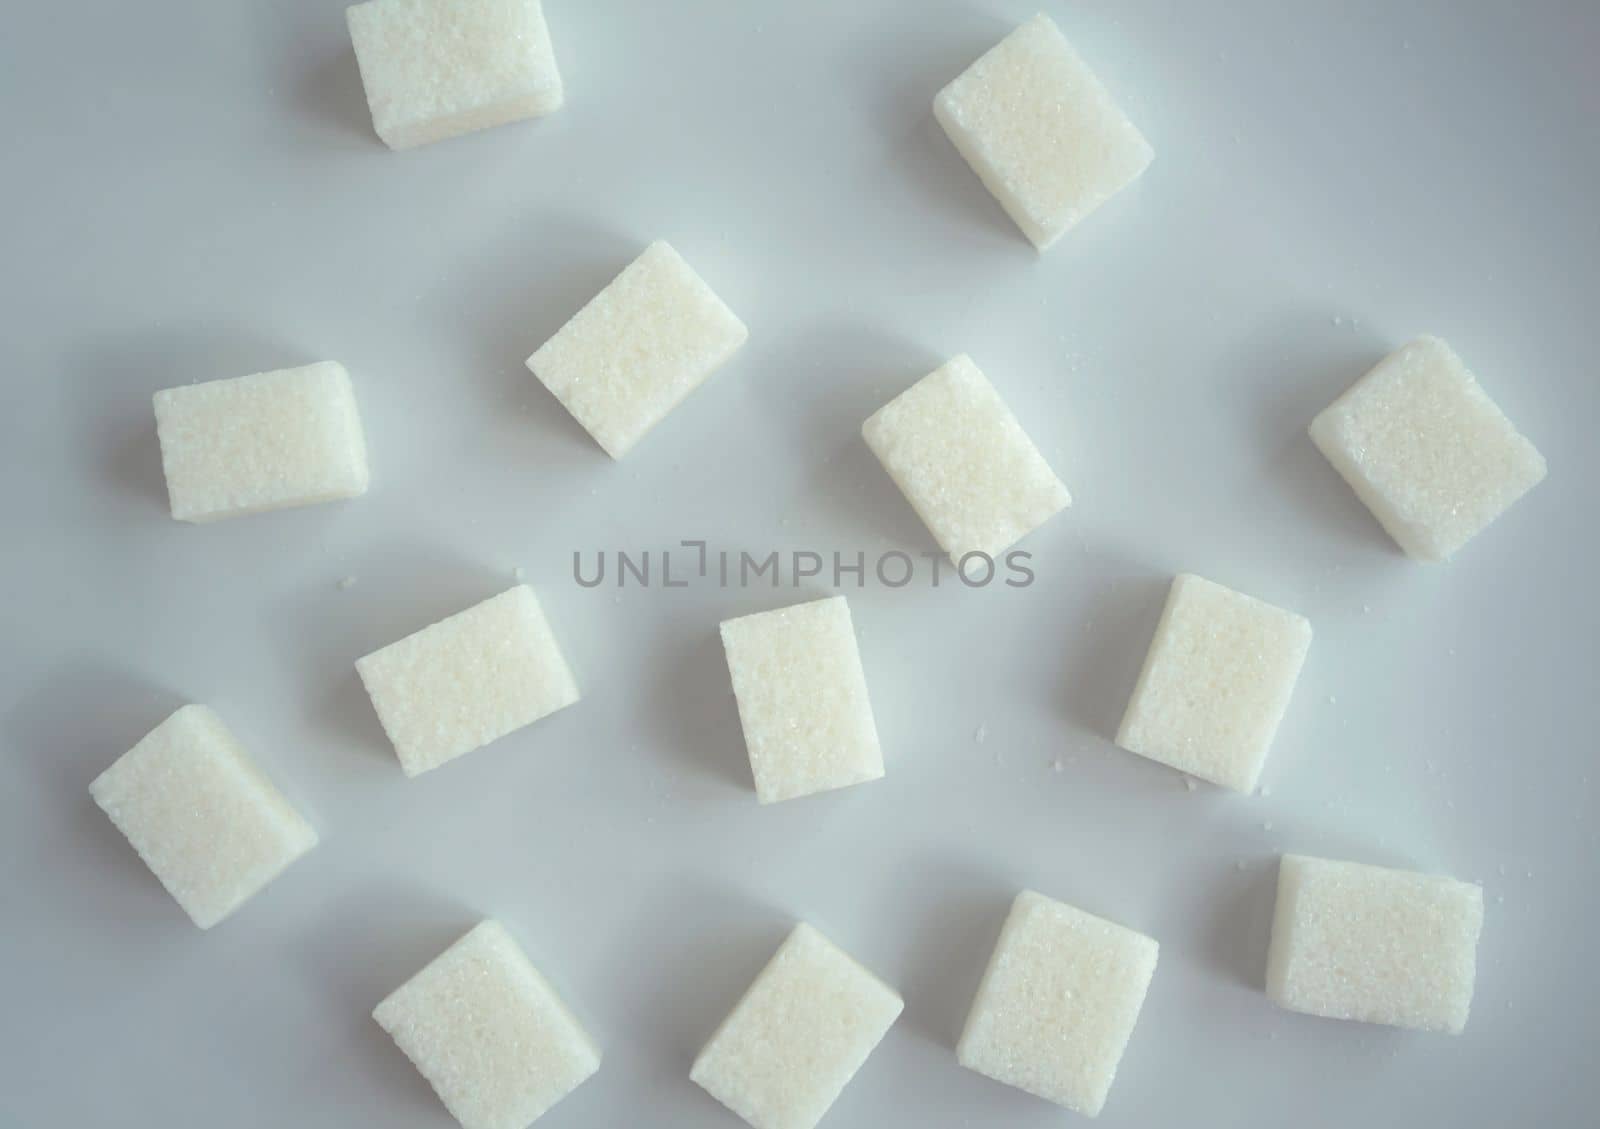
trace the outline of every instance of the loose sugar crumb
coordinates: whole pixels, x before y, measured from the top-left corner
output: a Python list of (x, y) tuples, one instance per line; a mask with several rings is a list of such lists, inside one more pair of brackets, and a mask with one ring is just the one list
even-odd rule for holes
[(984, 743), (987, 737), (987, 729), (986, 724), (980, 723), (974, 732), (973, 737), (974, 742), (980, 744)]
[(524, 567), (520, 566), (515, 566), (512, 571), (513, 578), (519, 583), (525, 580), (526, 576), (526, 571)]
[(1183, 776), (1182, 781), (1187, 791), (1194, 792), (1197, 788), (1197, 783), (1194, 778), (1187, 776)]
[(353, 575), (348, 575), (338, 580), (337, 585), (338, 589), (343, 590), (348, 590), (354, 587), (358, 581), (357, 577)]

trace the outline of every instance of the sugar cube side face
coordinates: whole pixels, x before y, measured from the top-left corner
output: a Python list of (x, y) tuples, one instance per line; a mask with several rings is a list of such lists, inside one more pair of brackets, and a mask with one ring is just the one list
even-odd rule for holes
[(1312, 1015), (1457, 1034), (1465, 1028), (1474, 991), (1477, 945), (1483, 921), (1483, 899), (1480, 887), (1449, 878), (1348, 862), (1285, 854), (1281, 860), (1266, 980), (1267, 995), (1282, 1007)]
[(973, 1071), (1092, 1117), (1102, 1109), (1142, 1006), (1157, 963), (1159, 948), (1154, 939), (1031, 891), (1023, 891), (1014, 902), (976, 996), (957, 1049), (958, 1061)]
[(1116, 104), (1111, 95), (1048, 17), (1041, 14), (1020, 26), (941, 91), (934, 101), (934, 114), (960, 153), (1026, 236), (1042, 250), (1143, 173), (1153, 158), (1152, 147)]
[(900, 1014), (903, 1004), (900, 996), (808, 924), (798, 924), (708, 1042), (692, 1065), (691, 1079), (756, 1129), (813, 1129)]
[(407, 776), (415, 776), (491, 742), (580, 700), (577, 686), (532, 588), (522, 584), (357, 660), (356, 668)]
[(722, 622), (720, 630), (759, 802), (771, 803), (878, 779), (884, 775), (882, 755), (850, 613), (845, 597), (833, 597)]
[(546, 115), (562, 106), (564, 92), (540, 0), (372, 0), (347, 8), (347, 22), (376, 133), (392, 149), (405, 149), (514, 121)]
[(528, 359), (527, 367), (610, 456), (620, 459), (731, 356), (749, 337), (745, 326), (668, 243), (654, 242)]
[(1071, 503), (1070, 495), (994, 388), (970, 357), (961, 354), (925, 377), (869, 417), (862, 426), (865, 441), (941, 547), (959, 568), (967, 554), (982, 553), (993, 559)]
[(1115, 742), (1122, 748), (1241, 793), (1253, 791), (1309, 649), (1313, 629), (1304, 617), (1187, 573), (1175, 579)]
[(91, 795), (194, 923), (204, 930), (222, 921), (318, 842), (316, 833), (262, 772), (213, 710), (197, 704), (177, 710), (96, 778), (90, 785)]
[(408, 1057), (464, 1129), (524, 1129), (599, 1069), (600, 1051), (570, 1010), (500, 922), (487, 919), (468, 932), (374, 1008), (373, 1018)]
[(367, 491), (369, 480), (366, 446), (350, 378), (344, 367), (331, 361), (307, 366), (166, 389), (154, 394), (153, 403), (172, 517), (194, 523), (359, 496)]
[(1314, 419), (1309, 432), (1316, 445), (1403, 550), (1414, 559), (1436, 563), (1449, 558), (1547, 475), (1546, 461), (1483, 390), (1459, 356), (1443, 340), (1424, 336), (1389, 355)]

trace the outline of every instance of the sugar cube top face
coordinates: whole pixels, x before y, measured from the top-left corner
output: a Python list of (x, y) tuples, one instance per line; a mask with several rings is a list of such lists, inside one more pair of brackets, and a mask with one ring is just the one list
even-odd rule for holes
[(347, 8), (347, 21), (375, 130), (392, 149), (405, 149), (481, 129), (547, 114), (562, 106), (564, 91), (539, 0), (372, 0)]
[(598, 1070), (602, 1056), (582, 1026), (500, 923), (488, 920), (480, 923), (379, 1004), (372, 1015), (432, 1086), (445, 1106), (464, 1129), (524, 1129)]
[(1015, 900), (981, 983), (956, 1052), (962, 1065), (987, 1076), (1091, 1117), (1101, 1112), (1157, 964), (1159, 946), (1151, 938), (1030, 891), (1024, 891)]
[(578, 688), (532, 589), (520, 585), (357, 660), (356, 668), (407, 776), (416, 776), (580, 700)]
[(1241, 793), (1253, 791), (1306, 656), (1312, 636), (1311, 624), (1300, 616), (1193, 575), (1176, 577), (1116, 740), (1120, 747)]
[(1027, 237), (1042, 251), (1122, 188), (1140, 176), (1154, 156), (1149, 144), (1049, 18), (1041, 14), (1020, 26), (941, 91), (935, 99), (934, 114), (959, 151)]
[(1475, 985), (1476, 948), (1483, 920), (1483, 899), (1480, 887), (1441, 876), (1286, 854), (1281, 861), (1266, 980), (1268, 997), (1284, 1008), (1319, 1016), (1459, 1034), (1466, 1024)]
[(994, 558), (1071, 503), (1070, 495), (987, 379), (969, 357), (960, 355), (925, 377), (869, 417), (862, 426), (865, 441), (942, 548), (959, 567), (963, 556), (978, 552)]
[(365, 441), (348, 372), (338, 363), (324, 363), (166, 389), (155, 393), (153, 402), (172, 517), (196, 524), (235, 516), (358, 496), (366, 492), (369, 480)]
[(175, 712), (96, 778), (89, 787), (92, 796), (197, 926), (205, 930), (220, 922), (318, 842), (316, 833), (257, 767), (218, 716), (205, 706), (188, 705)]
[(1442, 340), (1425, 336), (1392, 353), (1314, 419), (1309, 432), (1314, 442), (1407, 555), (1429, 563), (1446, 560), (1546, 476), (1546, 461), (1482, 389), (1456, 353)]
[(746, 327), (669, 244), (656, 241), (529, 358), (526, 365), (610, 456), (619, 459), (729, 358), (749, 337)]
[(833, 597), (722, 622), (720, 629), (759, 801), (766, 804), (877, 779), (884, 775), (882, 756), (849, 609), (844, 597)]
[(812, 1129), (821, 1119), (899, 1015), (903, 1006), (901, 997), (809, 925), (798, 924), (692, 1064), (691, 1079), (756, 1129)]

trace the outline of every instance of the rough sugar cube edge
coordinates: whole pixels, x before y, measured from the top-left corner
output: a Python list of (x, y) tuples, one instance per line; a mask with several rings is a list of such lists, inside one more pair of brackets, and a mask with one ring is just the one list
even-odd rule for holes
[(609, 455), (619, 460), (729, 358), (748, 339), (747, 327), (669, 244), (657, 240), (526, 360), (527, 367)]
[(958, 568), (967, 554), (978, 553), (994, 558), (1072, 503), (1069, 493), (984, 374), (968, 356), (960, 354), (885, 404), (862, 424), (863, 439), (942, 548)]
[(600, 1051), (567, 1006), (500, 923), (488, 919), (472, 929), (379, 1004), (371, 1014), (417, 1068), (464, 1129), (519, 1129), (534, 1121), (599, 1069)]
[(1282, 1007), (1312, 1015), (1458, 1034), (1466, 1024), (1475, 987), (1476, 948), (1483, 920), (1483, 899), (1480, 887), (1448, 878), (1408, 871), (1287, 854), (1281, 860), (1266, 979), (1267, 995)]
[(1547, 475), (1546, 461), (1483, 390), (1459, 356), (1443, 340), (1423, 336), (1390, 354), (1314, 419), (1308, 432), (1316, 445), (1404, 552), (1426, 563), (1445, 561)]
[(1022, 891), (1014, 901), (981, 982), (957, 1048), (958, 1061), (965, 1067), (1090, 1117), (1101, 1111), (1143, 1004), (1160, 952), (1154, 939), (1031, 891)]
[(1115, 741), (1119, 747), (1236, 791), (1253, 792), (1309, 649), (1313, 629), (1304, 617), (1190, 574), (1176, 576)]
[(368, 489), (369, 477), (365, 441), (348, 372), (336, 362), (323, 363), (165, 389), (154, 394), (153, 403), (172, 517), (195, 523), (359, 496)]
[(532, 589), (521, 584), (359, 659), (355, 666), (407, 776), (416, 776), (578, 701), (580, 692)]
[(1048, 17), (1041, 14), (1020, 26), (941, 91), (934, 101), (934, 115), (965, 160), (1028, 238), (1042, 251), (1142, 173), (1154, 157), (1149, 143), (1118, 107), (1111, 95)]
[(720, 630), (759, 802), (766, 804), (874, 780), (884, 776), (882, 755), (850, 612), (845, 597), (837, 596), (724, 621)]
[(97, 777), (90, 785), (91, 795), (194, 923), (204, 930), (218, 924), (318, 842), (316, 833), (262, 772), (212, 709), (190, 704), (176, 711)]
[(708, 1041), (691, 1068), (691, 1079), (756, 1129), (810, 1129), (818, 1123), (904, 1008), (900, 996), (812, 927), (802, 922), (796, 927)]
[(347, 22), (376, 134), (392, 149), (404, 149), (519, 120), (548, 114), (561, 106), (564, 94), (540, 0), (369, 0), (346, 9)]

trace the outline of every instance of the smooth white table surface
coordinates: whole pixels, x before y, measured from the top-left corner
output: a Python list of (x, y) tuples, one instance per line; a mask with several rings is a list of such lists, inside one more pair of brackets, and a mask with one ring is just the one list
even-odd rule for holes
[[(1071, 1115), (957, 1067), (952, 1047), (1007, 903), (1026, 885), (1152, 934), (1162, 959), (1102, 1122), (1125, 1126), (1590, 1125), (1596, 1103), (1597, 711), (1595, 302), (1600, 251), (1600, 9), (1591, 3), (1047, 3), (1158, 151), (1146, 177), (1040, 258), (1013, 227), (931, 120), (934, 91), (1044, 1), (547, 3), (569, 103), (558, 115), (396, 155), (373, 137), (338, 2), (22, 6), (0, 40), (0, 116), (7, 144), (0, 573), (4, 1012), (0, 1124), (444, 1127), (447, 1115), (368, 1014), (380, 998), (483, 914), (503, 919), (604, 1045), (604, 1067), (542, 1126), (734, 1126), (686, 1077), (693, 1054), (796, 918), (808, 919), (904, 993), (906, 1012), (830, 1113), (827, 1126), (1067, 1124)], [(883, 782), (765, 809), (756, 805), (715, 626), (720, 619), (828, 590), (584, 590), (572, 580), (573, 551), (664, 549), (691, 537), (731, 550), (928, 551), (932, 541), (858, 438), (865, 415), (957, 351), (983, 366), (1073, 491), (1076, 505), (1026, 541), (1039, 579), (1030, 589), (848, 587), (889, 769)], [(1284, 849), (1402, 865), (1483, 881), (1488, 909), (1473, 1017), (1460, 1039), (1318, 1020), (1278, 1011), (1260, 992), (1276, 855)], [(1447, 337), (1551, 464), (1550, 478), (1446, 567), (1405, 560), (1304, 435), (1309, 419), (1382, 353), (1424, 331)], [(213, 705), (321, 831), (322, 845), (215, 931), (194, 930), (87, 796), (88, 781), (181, 701)], [(1308, 615), (1317, 637), (1256, 797), (1199, 788), (1110, 744), (1173, 571), (1194, 571)], [(375, 485), (362, 500), (195, 527), (168, 518), (149, 397), (157, 388), (329, 358), (350, 367), (369, 437)], [(582, 704), (415, 781), (403, 778), (350, 665), (357, 656), (505, 586), (519, 566), (540, 592), (585, 690)], [(522, 360), (650, 239), (669, 238), (752, 328), (746, 348), (620, 464), (607, 459), (524, 369)]]

